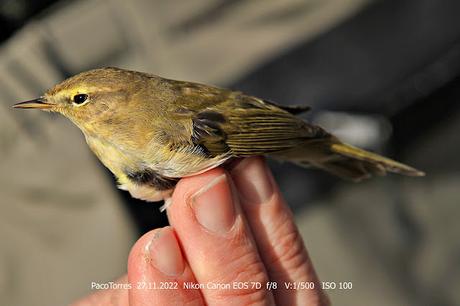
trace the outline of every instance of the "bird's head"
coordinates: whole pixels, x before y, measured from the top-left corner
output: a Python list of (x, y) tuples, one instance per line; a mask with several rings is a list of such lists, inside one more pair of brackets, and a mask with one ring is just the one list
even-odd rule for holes
[(85, 134), (92, 133), (100, 133), (114, 126), (126, 124), (129, 125), (130, 119), (138, 115), (139, 105), (138, 101), (135, 97), (145, 86), (146, 79), (150, 79), (149, 75), (131, 71), (115, 68), (102, 68), (84, 72), (67, 79), (50, 89), (41, 97), (36, 99), (15, 104), (14, 107), (24, 109), (37, 109), (60, 113), (76, 124)]

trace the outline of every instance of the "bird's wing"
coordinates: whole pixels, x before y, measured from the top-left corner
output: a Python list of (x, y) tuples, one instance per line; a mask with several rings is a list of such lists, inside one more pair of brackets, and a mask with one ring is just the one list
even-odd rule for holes
[(311, 108), (310, 106), (298, 105), (290, 105), (284, 106), (286, 105), (280, 105), (274, 102), (264, 99), (263, 102), (269, 104), (273, 105), (294, 115), (297, 115), (302, 113), (307, 112), (311, 110)]
[(203, 152), (211, 157), (229, 153), (234, 156), (244, 156), (259, 155), (286, 150), (295, 147), (309, 138), (317, 138), (329, 135), (320, 128), (309, 124), (296, 117), (291, 113), (297, 113), (306, 108), (290, 107), (282, 108), (271, 102), (266, 101), (240, 93), (199, 84), (180, 82), (176, 88), (180, 93), (176, 101), (169, 106), (175, 122), (181, 122), (181, 126), (190, 126), (190, 129), (184, 128), (172, 127), (171, 133), (181, 133), (183, 138), (186, 134), (191, 135), (190, 140), (193, 145), (201, 148)]

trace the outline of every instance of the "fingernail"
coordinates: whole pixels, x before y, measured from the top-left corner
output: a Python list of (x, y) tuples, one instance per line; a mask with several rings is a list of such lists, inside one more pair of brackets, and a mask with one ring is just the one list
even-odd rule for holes
[(231, 172), (234, 181), (242, 199), (248, 203), (259, 204), (267, 202), (272, 197), (274, 190), (272, 181), (273, 179), (266, 163), (260, 158), (246, 158), (237, 165)]
[(151, 241), (146, 246), (147, 255), (152, 266), (164, 274), (171, 276), (178, 276), (182, 274), (184, 270), (184, 262), (181, 251), (173, 231), (171, 227), (167, 227), (157, 230), (157, 231)]
[(193, 209), (198, 222), (209, 231), (220, 234), (224, 234), (231, 230), (235, 221), (235, 215), (234, 198), (231, 187), (228, 181), (226, 174), (223, 174), (210, 181), (207, 185), (203, 187), (191, 197)]

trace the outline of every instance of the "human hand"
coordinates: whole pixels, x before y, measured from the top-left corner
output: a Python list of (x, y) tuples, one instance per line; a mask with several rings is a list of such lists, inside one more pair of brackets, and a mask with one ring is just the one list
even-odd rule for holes
[[(313, 267), (291, 213), (284, 201), (268, 168), (262, 158), (248, 158), (241, 161), (228, 172), (219, 167), (196, 176), (184, 178), (178, 183), (172, 198), (172, 204), (168, 209), (168, 215), (171, 226), (153, 230), (141, 237), (132, 248), (128, 262), (128, 274), (118, 282), (131, 284), (132, 290), (125, 289), (101, 291), (78, 302), (73, 306), (94, 305), (224, 305), (228, 304), (241, 305), (328, 305), (329, 301), (322, 291)], [(286, 289), (286, 285), (306, 283), (314, 283), (314, 289)], [(199, 289), (187, 289), (185, 284), (194, 284)]]

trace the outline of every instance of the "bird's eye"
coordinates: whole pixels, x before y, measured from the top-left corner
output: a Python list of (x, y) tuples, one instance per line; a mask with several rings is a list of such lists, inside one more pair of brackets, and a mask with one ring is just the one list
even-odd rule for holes
[(88, 98), (88, 95), (86, 94), (78, 94), (73, 97), (73, 102), (78, 105), (82, 104), (86, 102)]

